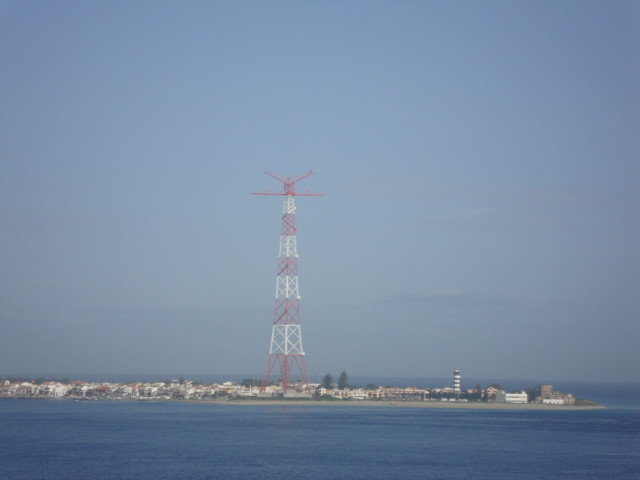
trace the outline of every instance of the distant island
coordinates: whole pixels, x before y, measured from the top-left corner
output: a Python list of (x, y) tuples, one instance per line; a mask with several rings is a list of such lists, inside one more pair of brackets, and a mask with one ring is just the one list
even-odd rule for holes
[(281, 385), (271, 384), (262, 389), (255, 380), (246, 379), (239, 383), (228, 381), (220, 383), (205, 384), (183, 378), (154, 382), (114, 383), (108, 382), (91, 382), (79, 380), (38, 378), (34, 379), (13, 377), (0, 379), (0, 398), (39, 399), (69, 399), (81, 401), (100, 400), (180, 401), (239, 404), (282, 404), (287, 403), (323, 405), (382, 405), (475, 408), (564, 408), (571, 407), (602, 408), (592, 401), (575, 398), (572, 394), (554, 391), (552, 385), (541, 385), (518, 392), (507, 392), (499, 384), (491, 384), (486, 387), (477, 386), (465, 390), (450, 387), (430, 388), (383, 386), (371, 384), (364, 386), (352, 386), (345, 384), (346, 376), (334, 385), (327, 376), (324, 383), (304, 385), (297, 383), (284, 392)]

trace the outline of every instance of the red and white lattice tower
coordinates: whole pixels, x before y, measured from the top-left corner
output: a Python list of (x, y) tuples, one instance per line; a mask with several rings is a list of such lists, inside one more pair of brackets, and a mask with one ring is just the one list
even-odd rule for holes
[(267, 364), (261, 386), (262, 391), (268, 383), (271, 373), (276, 364), (279, 366), (283, 391), (286, 393), (291, 384), (291, 375), (296, 368), (303, 384), (308, 385), (308, 377), (302, 340), (299, 303), (300, 298), (298, 279), (298, 255), (297, 251), (295, 213), (296, 209), (294, 196), (323, 196), (324, 194), (313, 193), (309, 192), (301, 193), (295, 191), (295, 184), (314, 173), (310, 172), (294, 177), (281, 177), (269, 172), (265, 173), (282, 182), (284, 186), (283, 192), (269, 192), (253, 193), (257, 195), (277, 195), (284, 196), (281, 229), (278, 266), (276, 280), (274, 316), (269, 354)]

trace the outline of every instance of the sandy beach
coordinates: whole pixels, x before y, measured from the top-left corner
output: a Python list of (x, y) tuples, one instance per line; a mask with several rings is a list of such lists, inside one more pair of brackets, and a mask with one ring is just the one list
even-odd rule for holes
[(326, 401), (304, 400), (231, 400), (222, 399), (218, 400), (187, 400), (187, 402), (203, 404), (237, 406), (301, 406), (305, 407), (312, 406), (341, 407), (376, 407), (399, 408), (427, 408), (450, 409), (471, 409), (494, 410), (560, 410), (565, 411), (605, 409), (606, 407), (597, 405), (587, 406), (548, 405), (538, 404), (495, 404), (485, 403), (443, 402), (434, 401), (430, 402), (374, 401), (369, 400), (361, 401)]

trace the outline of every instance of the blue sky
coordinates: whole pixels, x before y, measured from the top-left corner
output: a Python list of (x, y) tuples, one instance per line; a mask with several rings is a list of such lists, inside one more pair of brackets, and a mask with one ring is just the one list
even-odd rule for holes
[(0, 373), (262, 373), (268, 355), (282, 199), (250, 195), (279, 185), (264, 170), (288, 176), (314, 170), (298, 187), (325, 193), (325, 198), (298, 198), (298, 215), (303, 334), (310, 375), (347, 370), (352, 375), (444, 377), (458, 367), (466, 377), (640, 381), (638, 352), (640, 301), (639, 213), (640, 93), (640, 4), (636, 2), (405, 1), (395, 2), (70, 2), (1, 1), (0, 6), (1, 101), (0, 160)]

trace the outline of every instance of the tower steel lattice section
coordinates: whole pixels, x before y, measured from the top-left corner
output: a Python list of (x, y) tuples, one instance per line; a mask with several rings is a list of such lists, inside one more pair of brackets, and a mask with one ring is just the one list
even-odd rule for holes
[(295, 192), (295, 184), (314, 173), (310, 172), (294, 177), (282, 177), (269, 172), (264, 172), (282, 183), (284, 188), (282, 192), (260, 192), (253, 195), (273, 195), (284, 196), (283, 203), (278, 264), (276, 278), (275, 301), (271, 340), (268, 359), (260, 388), (262, 392), (268, 383), (273, 370), (278, 365), (283, 392), (287, 392), (291, 385), (292, 374), (297, 370), (304, 385), (309, 385), (302, 339), (300, 316), (300, 297), (298, 278), (298, 254), (297, 250), (295, 213), (296, 213), (294, 196), (324, 196), (324, 194), (308, 192)]

